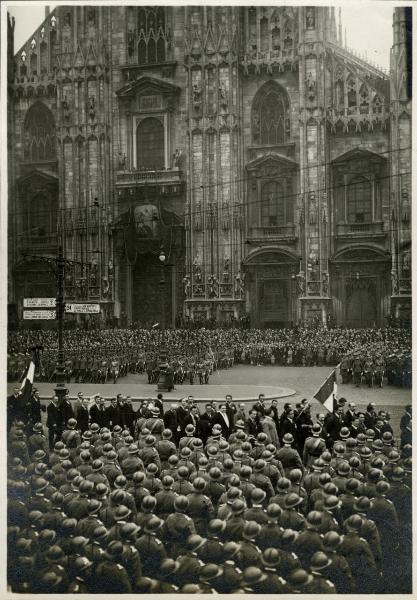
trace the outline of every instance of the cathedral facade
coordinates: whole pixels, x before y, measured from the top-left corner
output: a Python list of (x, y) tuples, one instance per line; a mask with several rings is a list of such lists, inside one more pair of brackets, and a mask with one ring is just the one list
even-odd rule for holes
[[(350, 327), (384, 326), (390, 317), (407, 317), (411, 312), (411, 96), (408, 76), (406, 8), (394, 9), (390, 72), (386, 72), (344, 47), (340, 18), (331, 7), (91, 6), (57, 6), (16, 54), (8, 53), (9, 322), (21, 322), (24, 297), (51, 297), (56, 279), (40, 256), (55, 256), (60, 245), (67, 260), (65, 275), (65, 301), (100, 304), (100, 324), (158, 323), (163, 313), (167, 327), (191, 320), (213, 318), (222, 323), (248, 315), (253, 327), (280, 327), (315, 321)], [(9, 46), (13, 47), (13, 23), (9, 21)]]

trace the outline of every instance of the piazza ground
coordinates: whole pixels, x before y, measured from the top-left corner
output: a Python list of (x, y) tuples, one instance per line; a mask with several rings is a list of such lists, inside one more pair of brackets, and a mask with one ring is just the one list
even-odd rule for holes
[[(267, 398), (278, 397), (278, 410), (281, 412), (285, 402), (295, 403), (305, 397), (311, 399), (314, 393), (332, 370), (328, 367), (293, 367), (237, 365), (230, 369), (219, 371), (212, 374), (209, 385), (188, 385), (176, 386), (175, 390), (169, 393), (164, 393), (164, 399), (167, 404), (173, 402), (179, 398), (191, 394), (198, 400), (223, 400), (226, 394), (231, 393), (235, 402), (244, 401), (247, 411), (257, 398), (259, 393), (265, 393)], [(364, 386), (357, 388), (351, 384), (342, 384), (339, 380), (338, 397), (344, 397), (350, 402), (354, 402), (358, 408), (365, 408), (368, 402), (375, 402), (378, 410), (383, 409), (390, 410), (394, 431), (399, 431), (399, 422), (405, 406), (412, 402), (411, 390), (389, 386), (371, 389)], [(146, 375), (130, 374), (118, 381), (116, 385), (111, 382), (106, 384), (74, 383), (67, 384), (71, 396), (76, 396), (77, 392), (82, 391), (86, 397), (98, 393), (108, 399), (118, 393), (136, 398), (156, 398), (156, 385), (148, 385)], [(47, 398), (53, 394), (53, 384), (35, 382), (41, 396)], [(319, 412), (326, 412), (315, 399), (312, 403), (312, 416)], [(12, 392), (14, 384), (8, 383), (8, 393)], [(44, 403), (48, 402), (45, 398)]]

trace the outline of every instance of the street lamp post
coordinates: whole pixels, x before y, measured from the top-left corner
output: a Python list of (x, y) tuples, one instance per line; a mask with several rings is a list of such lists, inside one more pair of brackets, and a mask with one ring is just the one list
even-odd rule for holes
[(81, 261), (68, 260), (64, 258), (62, 244), (58, 249), (58, 256), (54, 257), (35, 255), (23, 254), (24, 258), (38, 260), (47, 263), (53, 271), (56, 277), (57, 281), (56, 310), (58, 326), (58, 350), (56, 367), (55, 371), (56, 381), (56, 386), (54, 389), (55, 395), (61, 400), (67, 394), (68, 390), (65, 385), (65, 369), (64, 360), (63, 337), (63, 326), (65, 306), (64, 295), (64, 278), (66, 265), (83, 264)]
[(169, 391), (167, 372), (169, 365), (167, 361), (167, 349), (164, 342), (165, 329), (166, 325), (165, 308), (166, 281), (165, 276), (165, 264), (166, 256), (163, 249), (161, 249), (159, 256), (161, 271), (161, 275), (159, 283), (161, 290), (161, 321), (162, 341), (160, 349), (160, 355), (159, 370), (160, 372), (157, 387), (157, 391)]

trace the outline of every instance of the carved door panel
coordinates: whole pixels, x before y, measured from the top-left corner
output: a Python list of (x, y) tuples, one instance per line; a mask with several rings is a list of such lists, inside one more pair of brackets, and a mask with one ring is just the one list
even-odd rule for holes
[(353, 291), (349, 298), (347, 299), (346, 316), (346, 326), (352, 328), (362, 328), (371, 327), (375, 325), (377, 321), (377, 311), (375, 294), (366, 289), (358, 289)]
[(288, 285), (286, 280), (278, 279), (263, 279), (258, 284), (258, 291), (259, 321), (265, 326), (275, 326), (273, 327), (285, 326), (289, 320), (289, 302)]
[(162, 317), (162, 306), (163, 294), (165, 297), (165, 317), (167, 327), (171, 322), (171, 278), (170, 269), (165, 268), (165, 285), (160, 285), (161, 275), (160, 265), (156, 264), (153, 260), (145, 256), (140, 256), (133, 271), (132, 286), (132, 317), (134, 322), (138, 322), (149, 325), (157, 322), (161, 323)]

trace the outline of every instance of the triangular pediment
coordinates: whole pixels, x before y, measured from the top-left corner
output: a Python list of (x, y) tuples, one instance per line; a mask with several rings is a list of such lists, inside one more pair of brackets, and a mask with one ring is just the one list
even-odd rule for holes
[(130, 98), (139, 95), (156, 94), (169, 95), (178, 94), (180, 91), (180, 87), (158, 78), (152, 77), (147, 75), (143, 75), (137, 79), (125, 85), (116, 92), (119, 98)]
[(41, 169), (34, 169), (29, 173), (25, 174), (18, 179), (18, 183), (21, 185), (30, 182), (36, 182), (41, 181), (46, 184), (58, 185), (58, 178), (53, 172)]
[(383, 156), (365, 148), (357, 147), (352, 149), (337, 157), (333, 162), (334, 164), (343, 163), (355, 160), (375, 160), (379, 161), (385, 160)]
[(246, 164), (246, 170), (257, 170), (261, 168), (264, 169), (269, 167), (276, 168), (289, 168), (296, 169), (298, 165), (295, 161), (287, 157), (275, 152), (270, 152), (254, 159)]

